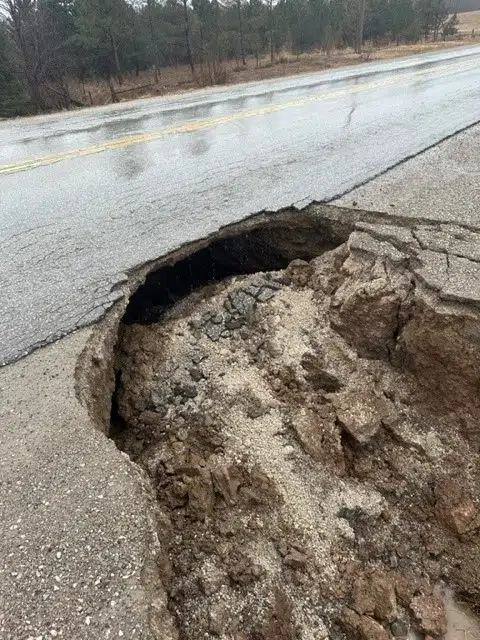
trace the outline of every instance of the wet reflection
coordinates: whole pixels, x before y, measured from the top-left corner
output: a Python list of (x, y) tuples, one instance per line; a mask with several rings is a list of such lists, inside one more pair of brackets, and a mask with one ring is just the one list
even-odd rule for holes
[(109, 140), (138, 133), (140, 128), (138, 123), (143, 121), (143, 119), (139, 119), (139, 121), (121, 119), (123, 120), (115, 120), (104, 124), (100, 129), (103, 133), (102, 138)]
[(116, 177), (126, 180), (131, 180), (137, 177), (143, 173), (148, 165), (152, 164), (152, 156), (149, 145), (145, 144), (138, 144), (134, 145), (130, 145), (115, 151), (104, 158), (112, 158), (112, 165)]
[(202, 130), (192, 135), (187, 138), (189, 142), (188, 147), (189, 152), (194, 156), (200, 156), (205, 154), (210, 150), (211, 142), (211, 132), (207, 130)]

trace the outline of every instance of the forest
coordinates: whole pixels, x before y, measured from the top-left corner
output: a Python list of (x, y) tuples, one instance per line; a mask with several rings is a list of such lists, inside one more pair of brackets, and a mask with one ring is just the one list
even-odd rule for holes
[(366, 39), (372, 42), (415, 43), (421, 40), (437, 40), (455, 34), (458, 20), (444, 0), (0, 0), (0, 117), (29, 114), (84, 105), (71, 95), (72, 82), (82, 83), (87, 79), (97, 78), (110, 85), (115, 100), (114, 86), (121, 87), (125, 76), (150, 71), (153, 83), (161, 83), (164, 70), (173, 66), (188, 65), (192, 77), (200, 84), (220, 84), (225, 82), (224, 62), (234, 60), (240, 68), (266, 57), (273, 63), (286, 51), (296, 55), (320, 49), (326, 53), (350, 46), (359, 53)]

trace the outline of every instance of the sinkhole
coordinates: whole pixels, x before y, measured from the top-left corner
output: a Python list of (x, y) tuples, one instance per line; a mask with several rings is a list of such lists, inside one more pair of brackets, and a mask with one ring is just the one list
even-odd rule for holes
[[(326, 215), (316, 209), (257, 218), (225, 229), (210, 239), (188, 246), (150, 266), (135, 285), (119, 324), (109, 324), (108, 358), (95, 357), (90, 368), (92, 397), (103, 398), (102, 375), (114, 386), (107, 433), (145, 474), (155, 507), (156, 564), (155, 585), (166, 597), (172, 639), (222, 638), (226, 640), (318, 639), (459, 638), (459, 620), (465, 633), (479, 633), (473, 612), (480, 604), (480, 520), (476, 498), (480, 489), (478, 431), (478, 347), (472, 337), (479, 322), (473, 311), (445, 311), (416, 279), (408, 259), (392, 260), (400, 245), (388, 251), (374, 234), (365, 238), (354, 229), (359, 214)], [(452, 589), (469, 605), (455, 608)]]

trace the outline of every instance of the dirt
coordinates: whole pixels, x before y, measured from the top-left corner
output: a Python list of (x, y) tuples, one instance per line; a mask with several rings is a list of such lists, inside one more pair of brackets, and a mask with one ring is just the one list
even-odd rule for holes
[[(111, 429), (118, 446), (146, 471), (155, 498), (158, 541), (156, 561), (158, 589), (165, 593), (175, 629), (168, 637), (185, 639), (218, 638), (233, 640), (387, 640), (392, 638), (457, 639), (454, 623), (469, 621), (468, 633), (477, 633), (473, 611), (480, 608), (479, 411), (480, 323), (476, 309), (443, 305), (415, 279), (401, 250), (357, 231), (348, 242), (309, 261), (295, 260), (285, 269), (233, 276), (199, 288), (171, 305), (150, 324), (122, 324), (116, 352), (117, 388)], [(471, 607), (462, 616), (453, 608), (452, 589)]]

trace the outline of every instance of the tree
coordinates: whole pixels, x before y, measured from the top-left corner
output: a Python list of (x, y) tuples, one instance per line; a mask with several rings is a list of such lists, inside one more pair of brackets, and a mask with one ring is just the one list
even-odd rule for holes
[(457, 16), (448, 17), (444, 0), (0, 0), (0, 112), (20, 113), (69, 107), (73, 102), (68, 90), (72, 79), (108, 78), (114, 96), (113, 75), (121, 84), (125, 73), (153, 69), (155, 82), (159, 82), (161, 66), (187, 64), (194, 79), (199, 65), (203, 82), (218, 83), (226, 80), (225, 61), (236, 60), (238, 69), (246, 65), (249, 56), (254, 56), (259, 67), (261, 55), (268, 55), (272, 64), (278, 50), (300, 53), (321, 48), (329, 53), (335, 47), (351, 46), (361, 53), (364, 37), (374, 40), (417, 41), (421, 38), (445, 38), (457, 32)]
[(366, 8), (366, 0), (358, 0), (358, 10), (357, 27), (355, 43), (355, 51), (360, 54), (362, 50), (364, 34), (364, 28)]
[(117, 77), (119, 84), (123, 84), (123, 77), (121, 60), (121, 48), (129, 38), (130, 30), (130, 18), (129, 5), (123, 0), (76, 0), (76, 26), (80, 42), (86, 51), (93, 59), (92, 61), (98, 71), (109, 74), (113, 72)]
[(160, 68), (159, 49), (158, 44), (158, 40), (154, 26), (154, 10), (155, 0), (147, 0), (147, 9), (149, 25), (150, 34), (154, 58), (154, 76), (156, 84), (159, 82)]
[(35, 111), (43, 111), (51, 108), (68, 107), (70, 103), (70, 97), (64, 80), (69, 64), (66, 44), (70, 36), (73, 23), (71, 19), (72, 3), (68, 0), (3, 0), (2, 5), (7, 17), (7, 27), (21, 70), (22, 79), (32, 105)]
[(458, 34), (458, 29), (459, 21), (458, 16), (455, 12), (445, 23), (443, 27), (442, 35), (444, 40), (445, 40), (447, 36), (452, 36)]
[(7, 27), (6, 23), (0, 21), (0, 117), (8, 117), (18, 115), (25, 115), (28, 111), (28, 103), (18, 79), (19, 73), (16, 62), (13, 56), (13, 47)]
[(240, 47), (242, 62), (243, 66), (246, 66), (245, 43), (243, 21), (243, 15), (242, 17), (243, 9), (242, 0), (235, 0), (236, 7), (238, 19), (238, 27)]
[(444, 25), (448, 19), (448, 12), (445, 5), (445, 0), (418, 0), (417, 8), (419, 20), (425, 40), (427, 40), (432, 33), (433, 37), (433, 40), (436, 41), (440, 32), (442, 31)]
[(195, 75), (195, 69), (191, 43), (189, 8), (188, 4), (188, 0), (181, 0), (183, 8), (184, 14), (184, 28), (185, 42), (187, 54), (188, 61), (191, 71), (193, 78)]
[(275, 23), (274, 18), (274, 0), (267, 0), (268, 12), (268, 18), (269, 16), (268, 23), (269, 32), (270, 52), (270, 57), (272, 63), (274, 60), (275, 45), (274, 40), (275, 35), (274, 26)]
[(411, 0), (390, 0), (389, 5), (389, 19), (392, 38), (399, 44), (401, 39), (410, 39), (415, 30), (415, 11)]

